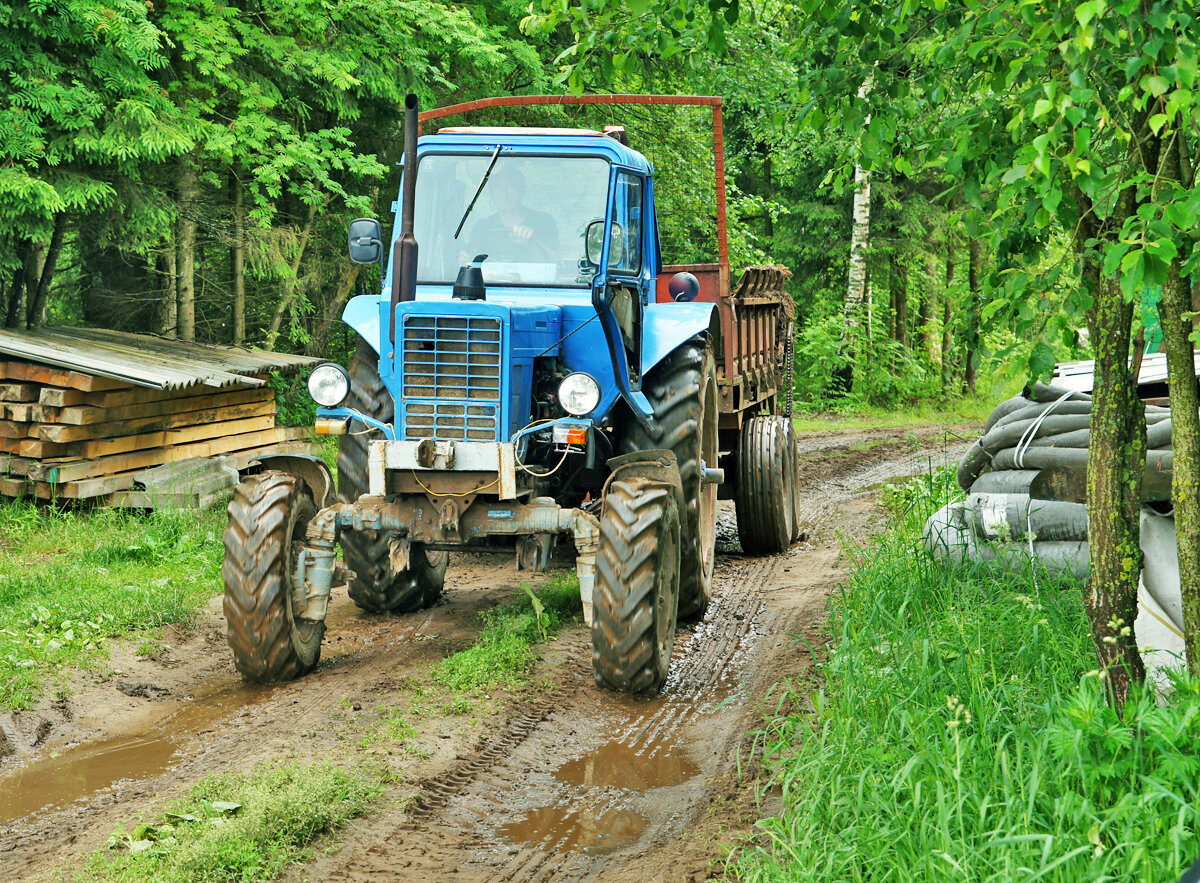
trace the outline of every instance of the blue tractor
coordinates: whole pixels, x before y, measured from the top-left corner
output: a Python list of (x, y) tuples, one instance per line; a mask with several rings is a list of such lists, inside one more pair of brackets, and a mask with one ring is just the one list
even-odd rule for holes
[[(712, 594), (717, 496), (735, 499), (740, 540), (746, 553), (781, 552), (799, 533), (796, 447), (790, 420), (792, 301), (782, 290), (784, 268), (750, 268), (731, 293), (724, 230), (723, 160), (720, 150), (720, 100), (648, 96), (589, 96), (575, 100), (711, 104), (714, 112), (721, 259), (717, 264), (663, 267), (652, 165), (615, 130), (451, 128), (419, 138), (415, 97), (409, 96), (401, 193), (382, 292), (351, 299), (343, 315), (360, 340), (349, 370), (330, 363), (314, 369), (308, 388), (319, 405), (318, 430), (340, 435), (337, 488), (321, 460), (294, 456), (263, 459), (236, 489), (225, 535), (224, 606), (235, 663), (246, 680), (268, 683), (303, 675), (317, 665), (331, 589), (345, 582), (357, 606), (372, 612), (405, 612), (429, 607), (440, 598), (450, 553), (509, 537), (520, 568), (542, 569), (557, 537), (572, 540), (598, 684), (620, 691), (653, 695), (666, 680), (678, 619), (703, 616)], [(358, 263), (381, 262), (385, 247), (379, 222), (360, 218), (350, 228), (350, 256)], [(537, 102), (524, 97), (491, 100), (496, 104)], [(457, 107), (425, 114), (426, 120), (461, 111)]]

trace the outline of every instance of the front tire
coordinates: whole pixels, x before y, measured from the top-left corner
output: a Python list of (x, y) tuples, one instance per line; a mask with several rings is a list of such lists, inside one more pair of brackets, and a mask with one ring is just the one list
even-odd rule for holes
[(594, 671), (598, 685), (622, 692), (644, 695), (657, 694), (666, 680), (675, 636), (679, 593), (680, 517), (672, 488), (663, 482), (641, 478), (612, 481), (605, 495), (600, 520), (592, 630)]
[(704, 615), (712, 597), (712, 579), (715, 561), (715, 537), (717, 485), (701, 482), (701, 463), (710, 468), (716, 467), (718, 456), (718, 394), (715, 362), (711, 349), (703, 338), (694, 338), (681, 346), (648, 373), (642, 390), (653, 407), (655, 420), (664, 432), (662, 439), (654, 440), (634, 421), (623, 438), (622, 449), (627, 453), (661, 448), (673, 451), (679, 466), (685, 509), (679, 570), (679, 619), (698, 619)]
[[(374, 613), (403, 613), (431, 606), (441, 597), (449, 556), (444, 552), (426, 551), (421, 544), (412, 544), (407, 568), (398, 572), (391, 566), (390, 545), (393, 532), (345, 530), (340, 534), (344, 563), (355, 575), (348, 587), (349, 596), (361, 609)], [(346, 405), (385, 423), (394, 420), (394, 401), (379, 375), (377, 353), (360, 337), (357, 350), (350, 364), (351, 391)], [(341, 436), (337, 461), (339, 502), (353, 502), (368, 492), (367, 462), (368, 428), (358, 420), (352, 420), (347, 433)]]
[(227, 625), (227, 634), (236, 667), (246, 681), (269, 684), (290, 680), (311, 671), (318, 663), (325, 622), (300, 619), (295, 614), (293, 572), (308, 522), (316, 515), (316, 508), (304, 485), (294, 476), (270, 470), (238, 484), (227, 510), (229, 519), (224, 536), (225, 554), (222, 570), (225, 587), (223, 607)]

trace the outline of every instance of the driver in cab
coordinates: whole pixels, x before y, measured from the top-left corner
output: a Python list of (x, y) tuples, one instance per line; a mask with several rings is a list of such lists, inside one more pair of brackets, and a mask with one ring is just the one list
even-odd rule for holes
[(493, 214), (483, 218), (472, 229), (469, 240), (473, 253), (486, 254), (489, 263), (556, 263), (559, 259), (559, 240), (556, 222), (550, 214), (527, 207), (523, 202), (525, 194), (525, 179), (518, 168), (500, 168), (489, 186), (493, 203), (499, 209)]

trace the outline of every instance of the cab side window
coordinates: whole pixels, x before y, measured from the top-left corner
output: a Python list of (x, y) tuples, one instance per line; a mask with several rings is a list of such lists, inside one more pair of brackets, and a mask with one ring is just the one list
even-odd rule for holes
[(617, 216), (612, 232), (609, 259), (609, 272), (625, 275), (639, 275), (642, 268), (641, 230), (643, 218), (643, 203), (644, 183), (641, 177), (627, 172), (619, 172), (617, 178), (616, 202)]

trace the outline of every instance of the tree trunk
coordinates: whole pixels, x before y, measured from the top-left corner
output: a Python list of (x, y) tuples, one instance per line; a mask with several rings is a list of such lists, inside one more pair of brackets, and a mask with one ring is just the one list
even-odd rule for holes
[(1147, 442), (1144, 409), (1137, 395), (1136, 381), (1128, 369), (1134, 307), (1123, 298), (1117, 278), (1101, 279), (1098, 266), (1085, 270), (1094, 285), (1095, 302), (1089, 314), (1089, 328), (1096, 358), (1087, 473), (1087, 501), (1090, 566), (1084, 601), (1099, 665), (1106, 679), (1110, 702), (1117, 708), (1123, 708), (1132, 682), (1144, 679), (1143, 664), (1131, 631), (1137, 614), (1137, 591), (1143, 556), (1139, 544), (1140, 530), (1141, 490)]
[(938, 365), (938, 349), (939, 341), (935, 323), (938, 312), (938, 287), (936, 282), (937, 264), (932, 252), (933, 243), (929, 242), (930, 251), (925, 258), (922, 275), (923, 289), (920, 298), (918, 316), (919, 335), (924, 355), (931, 366)]
[(237, 176), (233, 173), (231, 180), (233, 211), (233, 240), (230, 253), (231, 266), (232, 318), (232, 343), (237, 346), (244, 345), (246, 337), (245, 296), (245, 220), (243, 198), (243, 187)]
[(976, 239), (972, 239), (969, 244), (968, 283), (968, 299), (967, 320), (964, 336), (965, 349), (963, 372), (965, 390), (972, 394), (976, 393), (977, 374), (979, 357), (980, 291), (980, 276), (982, 272), (983, 254), (982, 243)]
[(57, 264), (62, 250), (66, 226), (66, 214), (61, 212), (56, 215), (54, 227), (44, 263), (35, 289), (27, 305), (26, 328), (34, 328), (44, 324), (49, 285), (56, 271)]
[(309, 205), (305, 224), (300, 236), (295, 256), (291, 264), (291, 273), (284, 297), (280, 301), (272, 317), (264, 343), (264, 350), (273, 351), (284, 319), (295, 300), (298, 292), (299, 280), (298, 271), (310, 237), (316, 213), (316, 205)]
[(943, 393), (949, 392), (954, 386), (954, 364), (951, 356), (952, 348), (952, 332), (950, 300), (950, 293), (954, 282), (955, 270), (955, 252), (953, 235), (948, 235), (946, 246), (946, 293), (942, 305), (942, 334), (941, 367), (942, 389)]
[(907, 268), (899, 255), (893, 254), (891, 258), (891, 287), (892, 321), (891, 338), (906, 348), (909, 344), (909, 319), (908, 315)]
[[(1198, 393), (1192, 343), (1190, 337), (1192, 323), (1186, 316), (1191, 306), (1192, 293), (1181, 273), (1182, 256), (1177, 256), (1171, 263), (1162, 291), (1160, 314), (1167, 364), (1172, 416), (1173, 480), (1172, 488), (1187, 662), (1190, 673), (1200, 674), (1200, 393)], [(1182, 131), (1177, 131), (1171, 143), (1161, 152), (1160, 181), (1181, 183), (1183, 170), (1180, 161)]]
[(871, 187), (869, 173), (856, 164), (855, 171), (855, 187), (853, 199), (851, 243), (848, 278), (848, 287), (844, 308), (844, 325), (849, 338), (862, 321), (861, 314), (866, 296), (867, 274), (867, 251), (869, 247), (870, 207)]
[(195, 157), (189, 153), (180, 158), (178, 187), (179, 207), (178, 233), (176, 239), (176, 259), (177, 330), (179, 338), (185, 341), (195, 341), (195, 266), (197, 225), (196, 220), (196, 202), (199, 188)]
[(32, 240), (23, 239), (18, 242), (16, 249), (16, 255), (19, 265), (13, 274), (6, 312), (5, 327), (14, 329), (20, 327), (23, 321), (24, 313), (25, 296), (27, 288), (27, 280), (36, 259)]
[(339, 318), (343, 306), (353, 291), (360, 275), (361, 265), (351, 263), (343, 259), (335, 297), (327, 306), (320, 325), (306, 347), (306, 355), (322, 356), (334, 322)]
[(177, 336), (177, 255), (173, 239), (160, 254), (158, 260), (160, 284), (159, 288), (163, 293), (160, 305), (159, 330), (162, 335), (173, 338)]

